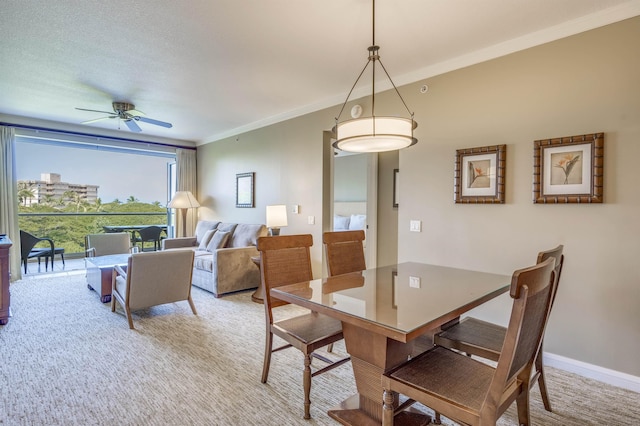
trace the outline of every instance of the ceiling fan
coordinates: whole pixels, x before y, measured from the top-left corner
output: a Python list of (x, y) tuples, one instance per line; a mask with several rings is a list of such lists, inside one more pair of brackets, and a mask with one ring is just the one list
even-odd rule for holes
[(170, 123), (148, 118), (144, 116), (144, 113), (135, 109), (135, 105), (125, 102), (113, 102), (112, 105), (114, 112), (101, 111), (92, 109), (76, 108), (78, 110), (103, 113), (108, 115), (106, 116), (82, 122), (82, 124), (87, 124), (107, 119), (112, 119), (117, 118), (123, 121), (132, 132), (141, 132), (142, 130), (137, 123), (138, 121), (167, 128), (172, 128), (172, 124)]

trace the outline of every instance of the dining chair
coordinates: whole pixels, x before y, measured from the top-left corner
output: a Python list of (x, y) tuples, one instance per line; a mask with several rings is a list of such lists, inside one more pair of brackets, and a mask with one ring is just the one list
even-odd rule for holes
[(116, 301), (124, 308), (130, 329), (134, 329), (131, 312), (137, 310), (163, 304), (187, 300), (194, 315), (198, 315), (191, 296), (191, 282), (194, 258), (194, 252), (190, 250), (171, 250), (132, 254), (129, 258), (126, 271), (118, 265), (114, 266), (112, 281), (111, 311), (115, 313)]
[[(37, 257), (40, 266), (40, 258), (44, 255), (48, 266), (48, 260), (47, 255), (51, 255), (52, 259), (52, 270), (53, 268), (53, 254), (55, 253), (55, 249), (53, 240), (49, 238), (40, 238), (22, 230), (20, 230), (21, 261), (24, 267), (25, 275), (27, 272), (27, 261), (31, 258)], [(40, 242), (44, 242), (48, 243), (49, 247), (37, 248), (33, 247)]]
[[(313, 280), (310, 256), (310, 248), (314, 241), (309, 233), (304, 235), (271, 236), (258, 238), (257, 243), (260, 259), (261, 284), (264, 290), (264, 302), (266, 331), (264, 361), (261, 382), (267, 383), (272, 353), (291, 347), (300, 350), (304, 356), (303, 384), (304, 394), (304, 419), (310, 419), (310, 394), (312, 378), (347, 362), (351, 358), (347, 357), (334, 361), (315, 352), (321, 348), (343, 339), (342, 326), (340, 321), (313, 311), (290, 318), (274, 320), (274, 309), (289, 303), (270, 296), (271, 288)], [(312, 372), (311, 367), (312, 357), (320, 360), (327, 365)], [(273, 335), (285, 340), (285, 345), (273, 348)]]
[[(519, 425), (530, 425), (529, 402), (531, 372), (542, 338), (553, 295), (553, 284), (555, 280), (554, 259), (548, 259), (531, 267), (518, 270), (513, 273), (510, 291), (513, 303), (510, 319), (501, 353), (496, 368), (444, 346), (437, 346), (394, 368), (382, 375), (383, 398), (383, 426), (393, 425), (395, 415), (401, 416), (402, 410), (417, 401), (454, 421), (468, 425), (494, 425), (508, 407), (516, 400)], [(398, 406), (396, 393), (404, 394), (409, 400)]]
[(161, 244), (160, 238), (163, 231), (162, 227), (152, 225), (138, 230), (137, 231), (140, 237), (135, 239), (141, 243), (141, 251), (144, 251), (144, 242), (152, 242), (154, 251), (160, 250)]
[(361, 271), (366, 269), (365, 259), (363, 245), (365, 238), (365, 234), (363, 230), (354, 230), (350, 231), (324, 232), (323, 239), (327, 261), (328, 276), (332, 276), (352, 272)]
[[(435, 344), (464, 352), (469, 356), (474, 355), (495, 361), (499, 359), (507, 330), (505, 327), (471, 317), (467, 317), (454, 325), (435, 335), (434, 340)], [(555, 299), (564, 261), (563, 244), (555, 248), (540, 252), (537, 258), (537, 264), (551, 258), (555, 259), (555, 278), (552, 288), (551, 311)], [(547, 390), (543, 366), (543, 344), (542, 342), (535, 358), (534, 372), (531, 382), (532, 387), (537, 381), (539, 386), (543, 403), (546, 410), (551, 413), (552, 409)]]

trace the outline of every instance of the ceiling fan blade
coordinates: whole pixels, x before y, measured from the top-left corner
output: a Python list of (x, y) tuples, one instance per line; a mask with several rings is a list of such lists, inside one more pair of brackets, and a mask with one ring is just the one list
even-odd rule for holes
[(110, 116), (102, 117), (85, 121), (81, 122), (81, 124), (88, 124), (104, 120), (108, 119), (112, 119), (118, 117), (114, 115), (112, 115)]
[(138, 121), (141, 121), (146, 123), (164, 127), (167, 128), (172, 128), (172, 124), (170, 123), (152, 119), (145, 117), (137, 116), (133, 118)]
[(112, 115), (116, 115), (112, 111), (110, 112), (97, 110), (89, 109), (80, 108), (76, 107), (75, 109), (83, 111), (96, 112), (108, 114)]
[(133, 119), (126, 119), (124, 121), (128, 128), (133, 132), (141, 132), (142, 130)]

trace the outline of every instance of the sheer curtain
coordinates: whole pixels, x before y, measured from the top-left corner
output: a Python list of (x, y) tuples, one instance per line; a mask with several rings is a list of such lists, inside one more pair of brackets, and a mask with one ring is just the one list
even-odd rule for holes
[(20, 242), (19, 233), (17, 197), (17, 181), (15, 151), (15, 131), (13, 127), (0, 126), (0, 233), (6, 233), (13, 243), (13, 245), (10, 250), (10, 265), (11, 281), (22, 279), (20, 265)]
[[(197, 198), (196, 154), (196, 150), (176, 149), (176, 164), (177, 186), (177, 191), (189, 191)], [(197, 221), (197, 209), (193, 208), (187, 210), (187, 235), (193, 235)], [(181, 215), (176, 215), (176, 230), (182, 230), (182, 219)]]

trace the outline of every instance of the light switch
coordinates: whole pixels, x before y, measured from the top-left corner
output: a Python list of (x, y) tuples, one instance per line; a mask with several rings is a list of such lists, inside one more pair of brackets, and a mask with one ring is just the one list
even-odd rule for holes
[(292, 206), (292, 213), (297, 214), (299, 214), (299, 204), (298, 206), (297, 204)]
[(420, 288), (421, 282), (421, 281), (420, 277), (409, 276), (409, 286), (412, 288)]
[(421, 232), (421, 221), (419, 220), (411, 220), (410, 223), (410, 231), (413, 232)]
[(315, 217), (313, 216), (308, 216), (308, 224), (310, 225), (314, 225), (315, 223)]

